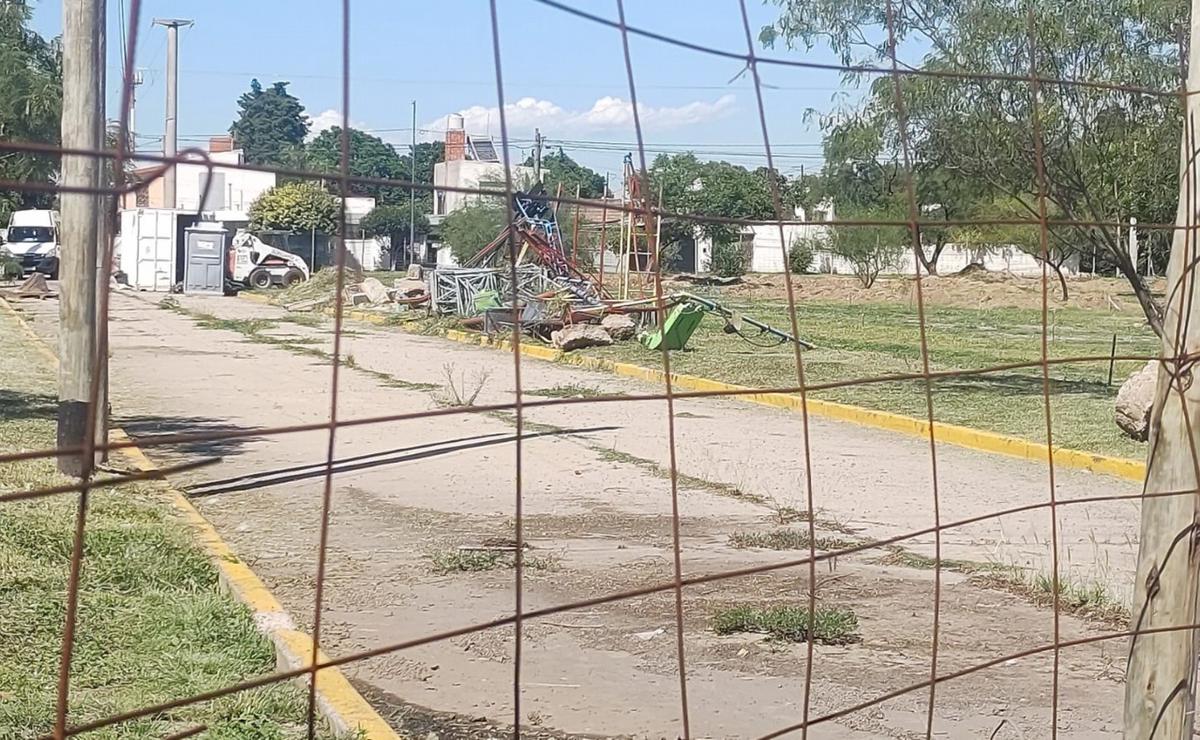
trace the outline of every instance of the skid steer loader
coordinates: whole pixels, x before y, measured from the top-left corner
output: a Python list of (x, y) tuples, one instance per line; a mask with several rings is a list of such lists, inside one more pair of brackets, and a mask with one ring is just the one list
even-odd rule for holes
[(234, 281), (255, 289), (263, 289), (278, 285), (286, 288), (297, 283), (308, 280), (311, 276), (309, 267), (303, 258), (289, 252), (270, 246), (245, 230), (239, 230), (232, 239), (231, 246), (234, 253), (232, 276)]

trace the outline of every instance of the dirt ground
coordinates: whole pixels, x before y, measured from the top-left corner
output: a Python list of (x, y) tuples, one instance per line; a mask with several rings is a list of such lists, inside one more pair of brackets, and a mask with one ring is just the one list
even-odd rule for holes
[[(972, 271), (967, 273), (922, 277), (923, 299), (930, 305), (967, 308), (1010, 308), (1039, 309), (1042, 301), (1042, 281), (1040, 277), (1022, 277), (1010, 274)], [(853, 276), (815, 275), (793, 276), (797, 301), (834, 301), (850, 303), (876, 303), (883, 302), (916, 305), (916, 282), (912, 277), (881, 276), (871, 288), (864, 288)], [(1125, 278), (1089, 277), (1068, 280), (1068, 300), (1063, 302), (1057, 280), (1051, 275), (1050, 306), (1138, 313), (1140, 308)], [(742, 284), (723, 289), (724, 293), (749, 298), (787, 300), (784, 275), (753, 274), (747, 276)], [(1150, 278), (1152, 292), (1159, 295), (1166, 288), (1163, 278)]]
[[(474, 413), (338, 430), (324, 609), (324, 648), (335, 657), (504, 616), (514, 610), (513, 568), (441, 573), (433, 564), (462, 547), (490, 546), (513, 538), (515, 457), (512, 418)], [(670, 488), (666, 479), (665, 403), (629, 402), (532, 410), (522, 451), (524, 527), (531, 563), (524, 573), (524, 609), (538, 609), (665, 582), (673, 578)], [(115, 297), (111, 327), (113, 402), (121, 424), (136, 438), (183, 430), (238, 430), (323, 421), (330, 414), (329, 365), (330, 327), (277, 323), (256, 340), (232, 323), (210, 329), (141, 298)], [(529, 619), (522, 632), (521, 716), (527, 737), (673, 738), (683, 733), (672, 591)], [(679, 403), (680, 540), (685, 578), (795, 559), (803, 553), (734, 548), (731, 533), (774, 531), (783, 507), (804, 507), (805, 478), (799, 416), (730, 401), (707, 400)], [(310, 626), (327, 433), (307, 432), (146, 450), (161, 463), (217, 457), (220, 463), (176, 481), (277, 594), (302, 626)], [(806, 605), (807, 566), (690, 586), (683, 591), (683, 629), (691, 735), (698, 738), (758, 737), (801, 721), (807, 647), (748, 634), (719, 636), (711, 629), (713, 615), (732, 606)], [(816, 588), (821, 605), (853, 609), (859, 620), (853, 643), (814, 646), (812, 719), (929, 678), (934, 597), (932, 571), (878, 563), (878, 550), (820, 563)], [(512, 730), (514, 629), (502, 626), (349, 665), (350, 678), (404, 734), (450, 738), (498, 737)], [(930, 526), (929, 446), (921, 440), (814, 419), (812, 476), (822, 536), (869, 540)], [(352, 325), (343, 349), (354, 359), (339, 383), (338, 417), (345, 419), (438, 408), (449, 394), (447, 372), (468, 384), (484, 377), (479, 404), (512, 400), (512, 357), (439, 339)], [(935, 698), (934, 735), (951, 738), (1031, 738), (1049, 735), (1052, 652), (1043, 652), (939, 684)], [(1052, 638), (1051, 612), (948, 571), (942, 581), (937, 670), (940, 675), (1045, 644)], [(1107, 640), (1061, 651), (1060, 738), (1119, 738), (1124, 640)], [(940, 446), (939, 475), (945, 520), (1047, 498), (1045, 466)], [(1065, 570), (1123, 583), (1131, 566), (1136, 507), (1113, 505), (1060, 509)], [(945, 533), (943, 556), (1044, 567), (1049, 513), (1035, 512)], [(929, 689), (920, 687), (886, 703), (812, 726), (812, 738), (924, 738)], [(524, 388), (582, 387), (605, 392), (645, 393), (654, 387), (551, 363), (523, 363)], [(191, 299), (183, 307), (237, 321), (282, 318), (281, 310), (231, 299)], [(1125, 481), (1060, 470), (1060, 499), (1133, 490)], [(38, 332), (54, 335), (56, 304), (23, 303)], [(1064, 616), (1062, 639), (1114, 631), (1113, 627)], [(931, 537), (908, 543), (909, 548), (930, 553)]]

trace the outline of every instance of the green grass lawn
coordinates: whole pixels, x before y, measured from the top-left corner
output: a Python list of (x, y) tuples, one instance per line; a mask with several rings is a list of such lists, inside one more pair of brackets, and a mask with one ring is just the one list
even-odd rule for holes
[[(817, 383), (921, 371), (919, 328), (915, 308), (898, 303), (848, 304), (841, 302), (803, 302), (798, 309), (800, 335), (818, 347), (804, 354), (807, 381)], [(1040, 360), (1041, 311), (1025, 309), (968, 309), (936, 306), (926, 310), (931, 369), (937, 370), (978, 368)], [(935, 380), (933, 389), (934, 419), (1041, 441), (1046, 437), (1040, 366), (1026, 369)], [(1121, 381), (1141, 366), (1136, 362), (1117, 362), (1113, 385), (1107, 386), (1108, 359), (1098, 362), (1051, 365), (1053, 434), (1056, 445), (1095, 452), (1137, 458), (1145, 455), (1145, 445), (1124, 437), (1113, 421), (1113, 403)], [(770, 349), (754, 348), (735, 335), (724, 334), (721, 319), (709, 315), (684, 351), (672, 353), (672, 370), (751, 386), (780, 387), (796, 385), (795, 360), (789, 344)], [(1118, 355), (1157, 355), (1158, 342), (1139, 314), (1081, 310), (1067, 307), (1051, 311), (1048, 353), (1054, 358), (1109, 355), (1113, 334), (1118, 335)], [(815, 392), (814, 397), (925, 418), (926, 412), (923, 380), (879, 383)], [(791, 330), (785, 301), (718, 297), (724, 305), (784, 330)], [(587, 351), (600, 356), (652, 366), (660, 359), (634, 342)]]
[[(218, 591), (216, 571), (205, 555), (194, 546), (153, 485), (133, 485), (93, 492), (88, 522), (76, 645), (71, 684), (71, 725), (222, 687), (275, 670), (272, 646), (256, 629), (246, 609)], [(57, 675), (76, 496), (70, 495), (19, 503), (0, 503), (0, 739), (32, 738), (52, 730)], [(305, 698), (301, 688), (282, 683), (87, 734), (89, 738), (157, 738), (198, 725), (207, 725), (209, 740), (261, 740), (304, 737)], [(55, 378), (8, 315), (0, 315), (0, 450), (49, 448), (55, 442)], [(0, 464), (0, 491), (22, 490), (62, 482), (51, 460)]]

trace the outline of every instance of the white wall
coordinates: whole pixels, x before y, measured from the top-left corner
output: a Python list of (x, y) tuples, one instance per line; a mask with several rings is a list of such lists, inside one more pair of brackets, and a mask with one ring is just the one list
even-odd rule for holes
[[(505, 188), (505, 169), (502, 163), (467, 160), (448, 161), (434, 164), (434, 215), (444, 215), (452, 212), (479, 198), (476, 194), (439, 190), (438, 187), (450, 187), (475, 189), (483, 187), (500, 190)], [(532, 181), (534, 171), (532, 167), (516, 166), (512, 168), (513, 188), (521, 188), (525, 181)]]
[[(213, 184), (203, 210), (218, 210), (246, 212), (253, 201), (276, 184), (275, 173), (242, 170), (217, 166), (213, 170)], [(180, 163), (176, 168), (176, 200), (178, 209), (192, 211), (201, 210), (200, 201), (209, 169), (203, 164)], [(242, 160), (242, 151), (236, 150), (209, 154), (213, 163), (240, 164)]]
[[(938, 260), (937, 269), (943, 275), (956, 273), (971, 264), (982, 264), (987, 271), (1006, 272), (1021, 276), (1040, 276), (1043, 271), (1042, 265), (1031, 255), (1013, 246), (983, 251), (966, 245), (950, 244), (945, 247)], [(744, 230), (744, 236), (752, 233), (754, 238), (750, 272), (763, 273), (779, 273), (784, 271), (785, 264), (779, 240), (779, 225), (755, 225)], [(832, 274), (853, 274), (853, 265), (847, 260), (824, 250), (816, 250), (811, 271)], [(784, 225), (784, 242), (790, 246), (798, 238), (823, 238), (827, 233), (827, 227), (812, 225)], [(911, 250), (906, 248), (894, 264), (882, 274), (916, 275), (916, 260)], [(697, 238), (697, 259), (701, 271), (708, 271), (711, 263), (711, 239)], [(1068, 275), (1078, 275), (1079, 261), (1076, 255), (1064, 265), (1063, 272)]]
[(366, 271), (373, 271), (382, 269), (383, 263), (383, 245), (377, 238), (356, 240), (352, 239), (345, 240), (345, 245), (348, 251)]

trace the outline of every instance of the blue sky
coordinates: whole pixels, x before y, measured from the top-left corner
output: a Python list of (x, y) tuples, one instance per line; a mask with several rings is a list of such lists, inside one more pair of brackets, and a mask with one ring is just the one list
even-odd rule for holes
[[(256, 76), (265, 84), (285, 79), (317, 125), (341, 121), (341, 3), (337, 0), (144, 0), (136, 61), (147, 79), (138, 92), (137, 131), (147, 137), (162, 135), (166, 30), (150, 25), (153, 17), (194, 18), (196, 26), (180, 31), (180, 146), (200, 144), (227, 130), (236, 112), (236, 99)], [(489, 13), (487, 0), (352, 0), (350, 122), (402, 146), (411, 136), (411, 100), (417, 99), (420, 139), (439, 138), (448, 113), (466, 111), (469, 132), (500, 136)], [(515, 156), (525, 156), (535, 126), (550, 140), (568, 140), (567, 153), (598, 170), (619, 171), (621, 158), (635, 140), (619, 32), (529, 0), (499, 0), (499, 11), (506, 101)], [(703, 156), (751, 166), (765, 163), (754, 91), (738, 62), (634, 36), (630, 46), (648, 148), (678, 150), (694, 148)], [(819, 166), (819, 130), (804, 114), (811, 108), (827, 111), (853, 93), (835, 73), (763, 65), (770, 132), (784, 172)], [(625, 0), (629, 24), (739, 53), (746, 51), (738, 0)], [(121, 0), (109, 0), (110, 117), (116, 118), (120, 70)], [(41, 0), (35, 6), (34, 28), (48, 36), (61, 30), (61, 4), (55, 0)], [(778, 7), (748, 0), (753, 33), (778, 15)], [(616, 4), (607, 0), (567, 0), (577, 7), (615, 20)], [(774, 49), (772, 55), (834, 61), (826, 50), (805, 52)], [(142, 148), (162, 146), (154, 137), (145, 139)]]

